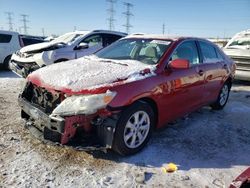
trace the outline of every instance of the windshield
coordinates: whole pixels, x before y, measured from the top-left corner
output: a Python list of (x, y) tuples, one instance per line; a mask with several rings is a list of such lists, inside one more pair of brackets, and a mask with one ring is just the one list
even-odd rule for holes
[(97, 57), (106, 59), (125, 60), (136, 60), (146, 64), (157, 64), (159, 60), (170, 45), (172, 41), (166, 40), (144, 39), (125, 39), (118, 41), (107, 47), (101, 50), (95, 54)]
[(60, 36), (52, 41), (54, 43), (64, 43), (66, 44), (74, 42), (76, 39), (83, 36), (83, 34), (71, 33), (67, 33), (65, 34)]
[(245, 46), (250, 45), (250, 37), (248, 38), (240, 38), (236, 39), (229, 44), (229, 46)]

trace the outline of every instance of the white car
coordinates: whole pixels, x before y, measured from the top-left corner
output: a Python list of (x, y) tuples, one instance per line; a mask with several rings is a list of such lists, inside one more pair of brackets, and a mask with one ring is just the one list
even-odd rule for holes
[(13, 53), (22, 47), (22, 45), (19, 34), (16, 32), (6, 31), (0, 30), (0, 63), (1, 67), (5, 68), (6, 69), (8, 68), (8, 64), (12, 54)]
[(10, 59), (11, 59), (11, 55), (18, 50), (27, 45), (33, 44), (35, 43), (39, 43), (43, 42), (43, 39), (38, 37), (24, 35), (20, 35), (20, 34), (16, 32), (0, 30), (0, 66), (6, 69), (8, 68)]
[(78, 31), (67, 33), (49, 42), (45, 42), (40, 44), (31, 45), (23, 48), (12, 55), (11, 60), (10, 67), (12, 71), (23, 77), (27, 77), (27, 75), (33, 71), (38, 69), (41, 67), (55, 63), (69, 60), (78, 58), (83, 56), (92, 54), (106, 46), (127, 35), (126, 33), (112, 31), (100, 30), (96, 30), (92, 31)]
[(249, 30), (243, 31), (236, 34), (227, 44), (223, 49), (226, 54), (232, 59), (235, 61), (237, 67), (236, 70), (236, 76), (235, 74), (236, 79), (248, 81), (250, 81), (250, 28)]

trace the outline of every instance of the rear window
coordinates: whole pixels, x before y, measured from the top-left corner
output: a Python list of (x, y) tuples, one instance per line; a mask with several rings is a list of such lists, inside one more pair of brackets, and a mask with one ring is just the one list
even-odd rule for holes
[(111, 44), (121, 38), (122, 38), (122, 36), (110, 34), (104, 34), (103, 36), (103, 40), (104, 46), (107, 46)]
[(0, 34), (0, 43), (9, 43), (11, 41), (12, 35), (4, 34)]
[(22, 39), (24, 46), (30, 45), (38, 43), (40, 43), (44, 42), (44, 41), (40, 39), (30, 38), (22, 38)]
[(203, 54), (205, 64), (207, 62), (211, 62), (213, 60), (219, 59), (217, 58), (217, 54), (215, 48), (209, 44), (205, 42), (199, 41), (201, 42), (199, 42), (202, 54)]

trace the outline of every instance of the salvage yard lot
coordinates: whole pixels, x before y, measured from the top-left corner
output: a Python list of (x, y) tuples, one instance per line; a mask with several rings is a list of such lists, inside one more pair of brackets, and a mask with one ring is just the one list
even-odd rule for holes
[[(24, 122), (20, 117), (20, 109), (17, 104), (17, 99), (23, 80), (10, 72), (6, 72), (0, 71), (0, 187), (43, 187), (47, 186), (54, 187), (129, 187), (138, 185), (144, 187), (227, 187), (234, 178), (250, 165), (250, 83), (244, 82), (236, 82), (233, 86), (229, 101), (225, 108), (221, 111), (213, 111), (207, 107), (199, 110), (170, 124), (167, 128), (155, 132), (147, 147), (141, 152), (129, 157), (121, 157), (111, 152), (107, 154), (100, 152), (89, 153), (81, 151), (77, 151), (71, 148), (45, 144), (30, 135), (28, 131), (24, 127)], [(170, 174), (164, 174), (160, 168), (170, 162), (172, 162), (178, 165), (179, 170)], [(140, 184), (140, 179), (144, 179), (144, 184)]]

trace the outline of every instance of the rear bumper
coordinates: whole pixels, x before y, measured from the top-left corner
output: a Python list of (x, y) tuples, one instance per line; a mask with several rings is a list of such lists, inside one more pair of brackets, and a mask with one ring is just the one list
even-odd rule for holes
[[(78, 128), (83, 129), (87, 133), (92, 131), (90, 131), (94, 126), (95, 134), (93, 138), (92, 136), (93, 141), (88, 142), (81, 144), (81, 150), (91, 150), (95, 149), (102, 150), (112, 147), (113, 138), (115, 130), (116, 121), (112, 121), (114, 119), (103, 116), (96, 119), (97, 114), (85, 116), (86, 115), (78, 115), (67, 117), (52, 117), (48, 115), (25, 99), (19, 96), (18, 102), (21, 107), (23, 112), (22, 117), (27, 120), (27, 128), (29, 128), (34, 135), (35, 132), (36, 137), (55, 142), (62, 144), (67, 144), (75, 135)], [(97, 145), (97, 140), (100, 141)]]
[(249, 71), (245, 70), (236, 70), (235, 79), (241, 80), (250, 81), (250, 69)]

